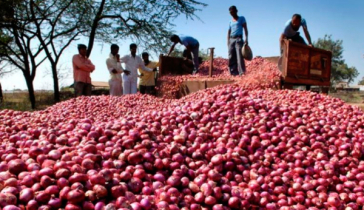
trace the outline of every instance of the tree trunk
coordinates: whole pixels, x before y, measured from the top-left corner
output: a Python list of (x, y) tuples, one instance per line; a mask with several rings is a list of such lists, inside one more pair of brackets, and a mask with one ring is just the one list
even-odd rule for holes
[(93, 21), (91, 28), (91, 32), (90, 33), (88, 46), (87, 53), (87, 57), (89, 58), (92, 51), (93, 46), (96, 35), (96, 32), (98, 28), (98, 25), (101, 19), (100, 18), (102, 15), (104, 8), (106, 0), (102, 0), (100, 3), (99, 9), (94, 20)]
[(59, 102), (60, 100), (59, 84), (58, 78), (57, 69), (56, 65), (53, 65), (52, 68), (53, 81), (54, 85), (54, 98), (55, 102)]
[(34, 109), (35, 109), (35, 94), (34, 89), (33, 82), (30, 76), (28, 75), (24, 72), (23, 72), (26, 82), (28, 89), (29, 97), (31, 104), (31, 108)]
[(3, 101), (3, 93), (1, 83), (0, 81), (0, 105)]

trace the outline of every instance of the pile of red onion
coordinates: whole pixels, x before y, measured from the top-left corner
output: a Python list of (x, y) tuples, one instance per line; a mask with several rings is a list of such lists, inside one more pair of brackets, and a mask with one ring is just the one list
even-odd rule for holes
[[(364, 207), (364, 163), (363, 158), (364, 146), (364, 114), (358, 107), (351, 106), (336, 98), (305, 91), (260, 89), (246, 88), (246, 84), (237, 83), (233, 85), (225, 85), (197, 92), (180, 99), (161, 99), (139, 94), (120, 97), (102, 96), (80, 97), (57, 104), (42, 111), (26, 112), (0, 110), (0, 210), (62, 209), (69, 210), (124, 210), (129, 209), (138, 210), (159, 209), (170, 210), (181, 209), (185, 210), (270, 209), (331, 209), (359, 210)], [(272, 81), (272, 76), (266, 76), (267, 80)]]
[(195, 75), (165, 75), (159, 78), (158, 79), (158, 83), (157, 88), (159, 96), (164, 98), (171, 99), (177, 98), (180, 96), (178, 94), (181, 88), (181, 85), (186, 81), (216, 81), (220, 80), (231, 81), (234, 83), (238, 83), (246, 89), (256, 89), (271, 88), (278, 87), (281, 74), (276, 64), (269, 61), (263, 58), (259, 57), (254, 58), (252, 61), (245, 61), (246, 67), (246, 73), (242, 76), (233, 76), (229, 74), (228, 60), (220, 57), (213, 59), (213, 66), (212, 77), (207, 76), (209, 75), (210, 61), (205, 61), (200, 65), (198, 73)]

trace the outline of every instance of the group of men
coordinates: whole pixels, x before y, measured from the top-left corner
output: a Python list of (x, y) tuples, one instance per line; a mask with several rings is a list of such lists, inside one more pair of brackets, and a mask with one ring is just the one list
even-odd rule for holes
[[(142, 58), (136, 55), (137, 49), (137, 44), (130, 44), (130, 54), (122, 57), (118, 54), (119, 46), (115, 44), (111, 44), (110, 54), (106, 61), (107, 68), (110, 74), (109, 87), (110, 85), (110, 95), (117, 96), (124, 94), (133, 94), (137, 93), (137, 83), (138, 77), (140, 78), (139, 85), (139, 89), (141, 93), (155, 94), (155, 73), (159, 64), (158, 62), (153, 62), (149, 60), (149, 54), (146, 52), (142, 53)], [(244, 16), (238, 16), (238, 9), (234, 6), (230, 6), (229, 11), (232, 18), (229, 24), (227, 39), (229, 66), (229, 71), (231, 75), (244, 75), (246, 70), (244, 59), (242, 53), (242, 49), (244, 45), (248, 45), (248, 33), (247, 22)], [(86, 55), (87, 46), (80, 44), (78, 46), (79, 54), (73, 56), (74, 82), (75, 92), (76, 96), (85, 95), (91, 95), (91, 79), (90, 75), (95, 69), (95, 67)], [(312, 46), (310, 35), (308, 31), (305, 19), (298, 14), (294, 14), (291, 19), (286, 22), (284, 30), (280, 37), (281, 45), (285, 39), (307, 45), (303, 38), (302, 38), (298, 31), (302, 25), (309, 46)], [(197, 73), (201, 61), (199, 58), (199, 44), (198, 40), (190, 36), (183, 36), (173, 35), (170, 39), (173, 43), (169, 51), (168, 56), (170, 55), (178, 43), (185, 46), (184, 57), (191, 59), (193, 64), (193, 74)], [(122, 67), (121, 63), (125, 63), (125, 68)], [(245, 41), (243, 35), (243, 30), (245, 34)]]
[[(118, 96), (137, 93), (137, 83), (138, 77), (140, 77), (139, 88), (141, 93), (146, 93), (153, 94), (155, 83), (154, 72), (156, 72), (159, 64), (155, 62), (149, 61), (149, 55), (146, 51), (142, 54), (142, 58), (136, 54), (137, 50), (137, 45), (133, 43), (134, 44), (130, 44), (130, 54), (122, 57), (118, 54), (119, 50), (119, 46), (115, 44), (111, 44), (109, 57), (106, 60), (106, 67), (110, 74), (109, 84), (110, 88), (110, 95)], [(92, 90), (90, 73), (94, 71), (95, 67), (86, 55), (87, 47), (81, 43), (78, 47), (79, 54), (73, 56), (74, 82), (75, 80), (74, 87), (76, 96), (85, 95), (91, 95), (91, 88)], [(122, 67), (121, 63), (125, 63), (125, 68)], [(139, 69), (140, 75), (137, 73)]]

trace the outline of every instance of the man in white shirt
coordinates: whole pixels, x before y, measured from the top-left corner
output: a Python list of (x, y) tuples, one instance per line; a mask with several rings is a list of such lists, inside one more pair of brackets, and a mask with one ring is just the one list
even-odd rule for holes
[(147, 68), (144, 64), (142, 58), (136, 55), (137, 47), (137, 45), (133, 43), (134, 44), (130, 44), (130, 48), (131, 54), (129, 55), (123, 56), (120, 60), (121, 63), (125, 63), (125, 69), (122, 76), (123, 82), (123, 95), (130, 94), (136, 94), (137, 92), (138, 67), (139, 68), (145, 71), (152, 72), (153, 70), (154, 69)]
[(123, 69), (120, 62), (120, 56), (118, 53), (119, 49), (119, 45), (113, 44), (111, 46), (111, 52), (108, 59), (106, 60), (106, 64), (108, 69), (110, 73), (110, 78), (109, 82), (110, 90), (110, 95), (115, 96), (121, 96), (122, 94), (122, 80), (121, 73), (123, 73)]

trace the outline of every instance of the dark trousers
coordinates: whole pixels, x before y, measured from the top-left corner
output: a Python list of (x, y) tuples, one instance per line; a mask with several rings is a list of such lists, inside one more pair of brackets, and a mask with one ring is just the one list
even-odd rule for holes
[(75, 82), (74, 84), (74, 88), (76, 97), (79, 96), (83, 95), (86, 96), (91, 96), (92, 89), (92, 85), (88, 83), (80, 82)]
[(149, 86), (139, 85), (139, 90), (141, 94), (146, 94), (155, 95), (155, 86)]
[(297, 32), (296, 35), (295, 35), (291, 37), (287, 37), (287, 39), (291, 39), (294, 43), (295, 42), (302, 44), (307, 45), (307, 44), (303, 38), (304, 37), (301, 37), (299, 32)]
[(238, 37), (239, 38), (230, 38), (229, 43), (228, 49), (229, 51), (229, 70), (231, 75), (241, 75), (245, 73), (245, 64), (244, 59), (242, 55), (242, 51), (241, 51), (243, 46), (243, 42), (242, 38)]
[[(297, 32), (294, 36), (290, 37), (287, 37), (287, 39), (289, 39), (293, 41), (294, 42), (299, 43), (304, 45), (308, 45), (307, 44), (303, 38), (304, 37), (301, 37), (299, 32)], [(281, 57), (283, 53), (283, 47), (281, 43)]]

